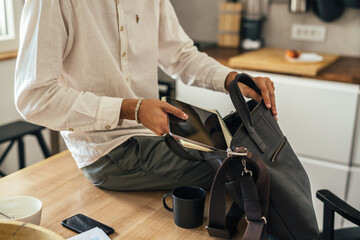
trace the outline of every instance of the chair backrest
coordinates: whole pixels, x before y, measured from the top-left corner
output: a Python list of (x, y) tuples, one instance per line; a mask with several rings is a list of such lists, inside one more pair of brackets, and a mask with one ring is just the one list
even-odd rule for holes
[(337, 213), (346, 219), (359, 226), (360, 226), (360, 212), (348, 204), (344, 201), (328, 190), (325, 189), (317, 191), (316, 196), (319, 199), (324, 203), (324, 208), (323, 231), (321, 234), (319, 239), (330, 240), (339, 238), (344, 239), (360, 239), (360, 229), (359, 227), (335, 230), (334, 229), (334, 216), (335, 212)]

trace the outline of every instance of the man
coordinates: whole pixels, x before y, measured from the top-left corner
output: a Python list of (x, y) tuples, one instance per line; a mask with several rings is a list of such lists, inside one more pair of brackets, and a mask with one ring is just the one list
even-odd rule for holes
[[(166, 73), (188, 84), (224, 92), (237, 73), (204, 54), (197, 51), (192, 42), (180, 26), (169, 0), (42, 0), (26, 0), (21, 21), (21, 41), (16, 69), (15, 93), (16, 105), (23, 117), (29, 121), (60, 132), (73, 157), (88, 179), (99, 187), (116, 190), (139, 190), (166, 189), (181, 185), (194, 185), (209, 187), (214, 175), (213, 171), (203, 162), (190, 162), (179, 158), (170, 152), (167, 148), (162, 135), (168, 133), (167, 114), (171, 114), (184, 119), (188, 118), (181, 110), (158, 100), (157, 67), (160, 66)], [(253, 78), (262, 92), (262, 97), (275, 116), (276, 112), (273, 83), (267, 78)], [(261, 97), (249, 88), (241, 85), (244, 95), (259, 101)], [(194, 150), (192, 154), (200, 154)]]

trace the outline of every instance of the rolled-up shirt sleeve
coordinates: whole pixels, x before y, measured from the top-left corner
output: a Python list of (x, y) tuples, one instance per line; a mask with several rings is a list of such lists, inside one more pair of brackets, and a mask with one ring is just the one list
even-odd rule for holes
[[(25, 3), (21, 20), (20, 31), (20, 45), (16, 67), (15, 76), (15, 100), (16, 106), (21, 115), (27, 120), (36, 124), (45, 126), (51, 129), (59, 131), (82, 131), (107, 130), (118, 127), (122, 98), (103, 96), (99, 96), (91, 92), (84, 90), (68, 87), (62, 83), (63, 78), (68, 77), (62, 73), (63, 62), (66, 58), (72, 47), (73, 37), (73, 33), (71, 4), (66, 0), (28, 0)], [(84, 74), (84, 78), (88, 77)]]
[(179, 79), (186, 84), (223, 92), (226, 92), (224, 84), (226, 78), (229, 72), (234, 71), (230, 68), (226, 67), (204, 53), (199, 52), (192, 41), (184, 31), (179, 23), (174, 10), (169, 0), (162, 0), (160, 8), (159, 37), (159, 64), (162, 70), (174, 78)]

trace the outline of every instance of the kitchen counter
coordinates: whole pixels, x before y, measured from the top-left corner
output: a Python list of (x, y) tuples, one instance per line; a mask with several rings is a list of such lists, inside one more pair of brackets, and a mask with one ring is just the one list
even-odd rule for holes
[[(352, 57), (340, 56), (334, 63), (325, 68), (319, 72), (317, 76), (311, 78), (346, 83), (360, 84), (360, 57)], [(214, 58), (221, 63), (228, 66), (228, 60), (232, 57), (246, 52), (240, 49), (232, 48), (226, 48), (215, 47), (201, 50), (206, 53), (210, 56)], [(243, 69), (246, 70), (252, 70), (250, 69)]]

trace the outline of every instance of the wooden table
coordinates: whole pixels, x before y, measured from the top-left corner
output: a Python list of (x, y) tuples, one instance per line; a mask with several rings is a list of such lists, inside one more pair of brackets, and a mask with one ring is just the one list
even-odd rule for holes
[[(65, 238), (71, 237), (77, 234), (65, 228), (61, 225), (61, 221), (75, 214), (80, 213), (89, 216), (114, 228), (116, 232), (108, 236), (112, 239), (188, 239), (211, 239), (208, 234), (205, 228), (207, 217), (208, 200), (205, 207), (205, 220), (203, 226), (193, 229), (183, 229), (176, 226), (173, 221), (173, 214), (164, 209), (162, 202), (162, 197), (167, 191), (143, 192), (120, 192), (104, 190), (97, 188), (85, 178), (68, 151), (65, 151), (31, 166), (18, 171), (3, 178), (0, 178), (0, 198), (9, 196), (22, 195), (30, 195), (39, 198), (43, 204), (42, 220), (40, 225), (57, 233)], [(242, 239), (239, 234), (235, 239)]]

